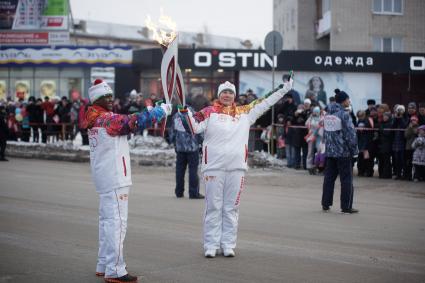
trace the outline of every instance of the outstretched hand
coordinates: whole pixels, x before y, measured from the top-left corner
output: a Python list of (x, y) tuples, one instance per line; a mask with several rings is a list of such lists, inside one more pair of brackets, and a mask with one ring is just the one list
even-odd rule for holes
[(172, 111), (172, 104), (168, 103), (163, 103), (159, 106), (163, 109), (164, 113), (168, 116), (171, 115)]
[(285, 94), (289, 92), (293, 87), (293, 79), (291, 78), (290, 80), (284, 83), (283, 82), (283, 87), (279, 90), (284, 94)]

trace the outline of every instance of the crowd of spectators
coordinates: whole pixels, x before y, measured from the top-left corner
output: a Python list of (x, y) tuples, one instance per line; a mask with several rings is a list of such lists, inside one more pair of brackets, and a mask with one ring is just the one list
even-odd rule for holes
[[(372, 177), (375, 173), (375, 168), (377, 164), (379, 178), (391, 178), (409, 180), (424, 180), (425, 152), (425, 103), (410, 102), (406, 105), (395, 105), (391, 108), (387, 103), (376, 104), (374, 100), (368, 100), (366, 108), (354, 113), (353, 109), (347, 108), (357, 129), (358, 144), (360, 152), (356, 165), (359, 176)], [(310, 96), (302, 101), (298, 92), (292, 89), (275, 106), (274, 111), (270, 110), (257, 120), (250, 133), (249, 151), (260, 150), (270, 151), (271, 144), (276, 149), (277, 157), (287, 159), (287, 167), (297, 169), (305, 169), (311, 174), (321, 173), (324, 169), (326, 160), (323, 138), (323, 120), (327, 106), (319, 96)], [(6, 101), (0, 101), (0, 113), (8, 131), (7, 140), (30, 142), (54, 142), (60, 140), (73, 140), (79, 131), (83, 145), (88, 145), (87, 131), (84, 125), (84, 117), (88, 103), (87, 99), (62, 97), (42, 98), (31, 97), (27, 100), (14, 101), (10, 98)], [(154, 93), (146, 98), (132, 90), (125, 101), (115, 98), (113, 112), (123, 114), (130, 114), (142, 111), (148, 105), (152, 105), (159, 100)], [(211, 104), (205, 96), (189, 97), (188, 101), (196, 111)], [(237, 97), (237, 105), (249, 104), (258, 98), (251, 89)], [(327, 103), (335, 103), (333, 95)]]

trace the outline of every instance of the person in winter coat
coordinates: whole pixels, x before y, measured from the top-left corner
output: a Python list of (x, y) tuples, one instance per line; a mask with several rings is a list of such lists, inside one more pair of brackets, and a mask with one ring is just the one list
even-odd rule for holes
[(393, 152), (393, 170), (395, 174), (395, 179), (397, 180), (402, 178), (403, 172), (404, 159), (405, 143), (404, 129), (408, 126), (408, 118), (405, 112), (405, 107), (402, 105), (398, 105), (396, 108), (393, 119), (393, 124), (392, 128), (397, 130), (394, 132), (392, 148)]
[(245, 186), (245, 173), (247, 169), (248, 147), (248, 139), (250, 127), (258, 118), (270, 108), (292, 88), (292, 79), (280, 89), (248, 104), (243, 106), (235, 106), (236, 92), (235, 85), (227, 81), (219, 86), (217, 94), (218, 100), (211, 106), (203, 109), (193, 115), (189, 110), (187, 114), (194, 133), (204, 133), (202, 166), (201, 170), (204, 176), (206, 197), (205, 201), (206, 205), (204, 221), (204, 245), (205, 257), (211, 258), (215, 257), (217, 249), (223, 249), (223, 256), (230, 257), (235, 256), (234, 248), (236, 247), (239, 208), (241, 193)]
[(418, 127), (418, 136), (414, 141), (412, 144), (412, 148), (414, 148), (413, 159), (412, 164), (413, 162), (415, 170), (414, 177), (414, 181), (425, 181), (425, 125), (422, 125)]
[(333, 195), (335, 182), (338, 175), (340, 176), (341, 188), (341, 212), (351, 214), (359, 211), (352, 207), (354, 190), (353, 189), (352, 162), (352, 158), (358, 155), (357, 139), (355, 129), (349, 113), (345, 110), (350, 104), (349, 96), (343, 91), (338, 91), (335, 96), (336, 103), (328, 106), (328, 111), (324, 118), (324, 134), (326, 162), (325, 174), (323, 184), (322, 203), (321, 201), (323, 211), (328, 212), (333, 203)]
[(425, 103), (419, 103), (418, 109), (419, 107), (418, 113), (419, 125), (425, 125)]
[(314, 161), (315, 153), (320, 152), (320, 146), (323, 135), (323, 116), (321, 115), (321, 111), (319, 106), (315, 106), (310, 116), (307, 120), (305, 124), (308, 130), (308, 133), (305, 139), (308, 144), (307, 164), (307, 168), (311, 176), (312, 175), (316, 174)]
[(357, 135), (359, 153), (357, 162), (358, 176), (367, 176), (368, 172), (368, 164), (370, 157), (369, 150), (370, 144), (373, 138), (373, 132), (369, 130), (371, 127), (370, 122), (367, 116), (365, 111), (359, 110), (357, 113), (358, 124)]
[(5, 158), (5, 152), (7, 144), (7, 140), (9, 131), (6, 121), (6, 110), (4, 106), (0, 105), (0, 161), (7, 161), (9, 160)]
[(198, 175), (199, 153), (200, 144), (202, 144), (202, 134), (193, 135), (187, 132), (183, 124), (184, 122), (177, 111), (173, 116), (172, 122), (169, 133), (170, 142), (174, 144), (176, 155), (176, 181), (175, 194), (178, 199), (184, 197), (184, 184), (186, 168), (188, 167), (189, 171), (189, 199), (204, 199), (203, 195), (199, 193), (199, 179)]
[(94, 84), (89, 90), (89, 97), (92, 104), (87, 110), (85, 123), (89, 133), (90, 149), (90, 160), (92, 176), (99, 196), (99, 248), (96, 272), (96, 276), (104, 276), (105, 282), (137, 282), (137, 277), (128, 274), (123, 257), (123, 245), (127, 228), (128, 202), (130, 185), (132, 186), (129, 148), (127, 137), (129, 133), (135, 132), (146, 127), (155, 120), (160, 120), (171, 113), (171, 105), (163, 104), (154, 108), (150, 111), (129, 115), (116, 114), (112, 112), (113, 103), (112, 90), (107, 83), (97, 79)]
[(294, 168), (295, 164), (295, 160), (293, 155), (295, 151), (293, 147), (294, 130), (296, 130), (292, 127), (292, 124), (293, 116), (287, 116), (285, 120), (284, 135), (283, 135), (285, 142), (285, 150), (287, 162), (287, 167), (290, 168)]
[(379, 125), (378, 140), (378, 166), (379, 178), (385, 178), (383, 179), (391, 178), (392, 174), (391, 167), (391, 160), (393, 137), (393, 131), (391, 131), (392, 123), (393, 125), (391, 112), (384, 112), (382, 116), (382, 121)]
[[(378, 131), (374, 130), (372, 131), (371, 132), (371, 139), (368, 145), (369, 160), (368, 158), (366, 161), (365, 177), (372, 177), (374, 176), (374, 172), (375, 160), (377, 160), (378, 154), (378, 139), (379, 135)], [(377, 128), (379, 124), (378, 119), (378, 113), (377, 108), (373, 107), (370, 108), (365, 111), (369, 110), (368, 121), (369, 125), (371, 129), (375, 129)]]
[(61, 134), (60, 135), (63, 141), (64, 140), (68, 140), (72, 139), (73, 130), (73, 126), (71, 123), (71, 114), (72, 104), (71, 104), (66, 96), (63, 96), (57, 107), (56, 112), (59, 118), (60, 123), (64, 124), (66, 124), (61, 126), (60, 130)]
[(415, 139), (417, 136), (418, 121), (418, 117), (416, 116), (411, 116), (409, 125), (406, 129), (404, 133), (405, 139), (406, 140), (405, 147), (404, 158), (403, 179), (406, 180), (412, 180), (412, 166), (413, 168), (412, 162), (414, 149), (412, 148), (412, 144)]
[(35, 99), (35, 97), (31, 96), (29, 100), (28, 104), (26, 108), (28, 115), (30, 125), (33, 131), (33, 142), (39, 143), (39, 133), (38, 129), (41, 127), (43, 120), (43, 110), (41, 107), (41, 103), (42, 103), (41, 99)]
[(300, 104), (294, 114), (294, 117), (292, 121), (292, 125), (296, 127), (293, 128), (293, 135), (292, 144), (294, 163), (294, 168), (297, 169), (302, 169), (300, 168), (306, 169), (308, 147), (306, 142), (304, 138), (307, 134), (307, 129), (303, 128), (307, 120), (307, 111), (305, 108), (304, 104)]

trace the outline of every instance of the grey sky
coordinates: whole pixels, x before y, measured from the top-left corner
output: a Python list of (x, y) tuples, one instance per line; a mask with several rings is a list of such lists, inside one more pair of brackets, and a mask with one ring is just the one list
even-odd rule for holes
[(264, 37), (272, 28), (272, 13), (273, 5), (272, 0), (170, 0), (70, 0), (72, 11), (74, 18), (144, 26), (144, 22), (147, 15), (150, 15), (153, 21), (157, 21), (160, 14), (160, 8), (162, 7), (164, 14), (170, 16), (177, 24), (178, 31), (203, 32), (207, 29), (208, 32), (212, 34), (236, 37), (243, 39), (250, 39), (255, 43), (254, 48), (260, 44), (263, 45)]

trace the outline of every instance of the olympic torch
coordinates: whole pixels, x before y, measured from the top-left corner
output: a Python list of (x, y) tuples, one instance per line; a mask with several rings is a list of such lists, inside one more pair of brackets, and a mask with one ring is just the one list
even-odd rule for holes
[[(178, 36), (176, 30), (176, 24), (172, 21), (170, 17), (164, 16), (161, 10), (161, 15), (159, 21), (159, 23), (166, 26), (169, 30), (158, 29), (157, 25), (152, 22), (149, 15), (145, 22), (148, 29), (153, 32), (153, 37), (160, 45), (163, 52), (163, 56), (161, 64), (161, 80), (164, 97), (166, 103), (171, 103), (175, 91), (180, 104), (184, 106), (186, 105), (184, 83), (181, 70), (178, 64)], [(164, 137), (166, 122), (166, 118), (161, 121), (161, 133)]]

